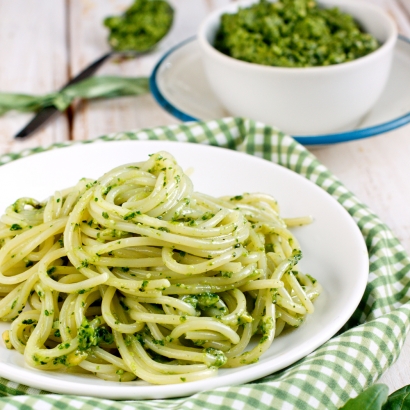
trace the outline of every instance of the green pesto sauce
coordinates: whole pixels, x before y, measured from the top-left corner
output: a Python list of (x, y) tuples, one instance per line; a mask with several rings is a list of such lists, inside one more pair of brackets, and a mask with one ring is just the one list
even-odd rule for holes
[(221, 18), (221, 24), (214, 43), (215, 48), (231, 57), (248, 62), (270, 66), (293, 67), (305, 67), (333, 65), (354, 60), (370, 53), (379, 47), (378, 41), (371, 35), (363, 31), (350, 15), (343, 13), (337, 8), (326, 9), (318, 7), (315, 0), (279, 0), (273, 3), (266, 0), (261, 0), (250, 7), (241, 9), (235, 14), (224, 14)]
[(78, 331), (78, 351), (86, 351), (92, 347), (101, 345), (101, 343), (106, 344), (110, 344), (114, 342), (114, 337), (105, 327), (101, 327), (93, 328), (90, 324), (85, 317)]
[(197, 298), (199, 307), (203, 309), (209, 307), (214, 306), (220, 299), (218, 295), (213, 293), (207, 292), (208, 293), (204, 293), (197, 295)]
[(104, 24), (110, 31), (108, 41), (112, 48), (117, 51), (145, 51), (151, 48), (163, 38), (168, 32), (172, 25), (173, 19), (173, 9), (166, 1), (160, 0), (135, 0), (131, 7), (121, 16), (114, 16), (108, 17), (104, 20)]

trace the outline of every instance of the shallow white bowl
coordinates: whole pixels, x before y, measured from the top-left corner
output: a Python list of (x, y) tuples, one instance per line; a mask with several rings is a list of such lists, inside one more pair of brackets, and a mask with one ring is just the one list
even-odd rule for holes
[[(26, 196), (42, 200), (57, 190), (74, 184), (82, 177), (98, 178), (110, 169), (125, 163), (146, 160), (150, 154), (163, 150), (172, 153), (184, 170), (193, 169), (192, 179), (196, 191), (215, 196), (236, 195), (245, 192), (262, 192), (273, 195), (277, 199), (284, 217), (312, 215), (315, 222), (307, 226), (292, 229), (301, 246), (304, 255), (299, 265), (301, 270), (314, 276), (323, 285), (323, 292), (315, 303), (315, 311), (300, 328), (284, 333), (277, 338), (258, 363), (238, 368), (220, 369), (216, 377), (177, 385), (151, 385), (140, 380), (125, 383), (105, 381), (94, 376), (67, 372), (40, 370), (26, 365), (23, 356), (15, 350), (8, 350), (0, 341), (0, 376), (9, 380), (56, 393), (91, 396), (114, 399), (153, 399), (186, 396), (200, 391), (249, 382), (284, 368), (305, 356), (328, 340), (342, 327), (354, 312), (364, 292), (368, 276), (369, 263), (366, 245), (359, 229), (352, 218), (336, 199), (304, 177), (269, 161), (239, 152), (200, 144), (165, 141), (122, 141), (104, 142), (98, 141), (92, 144), (82, 144), (37, 154), (10, 163), (0, 167), (0, 179), (2, 183), (2, 194), (0, 198), (0, 214), (19, 197)], [(10, 323), (0, 322), (0, 335), (10, 328)], [(195, 135), (196, 129), (191, 127), (191, 132)]]
[(198, 38), (205, 70), (209, 82), (216, 96), (231, 114), (255, 119), (280, 128), (287, 133), (295, 135), (308, 135), (341, 131), (345, 126), (355, 126), (377, 101), (386, 85), (391, 65), (394, 47), (397, 37), (397, 30), (393, 21), (383, 10), (372, 5), (352, 0), (322, 0), (318, 3), (324, 7), (339, 7), (342, 11), (352, 15), (365, 30), (377, 38), (381, 44), (379, 48), (366, 56), (350, 62), (323, 67), (293, 68), (263, 66), (238, 60), (221, 53), (212, 46), (220, 21), (221, 15), (225, 13), (235, 13), (239, 7), (248, 7), (257, 0), (245, 0), (228, 6), (216, 11), (206, 18), (199, 29)]

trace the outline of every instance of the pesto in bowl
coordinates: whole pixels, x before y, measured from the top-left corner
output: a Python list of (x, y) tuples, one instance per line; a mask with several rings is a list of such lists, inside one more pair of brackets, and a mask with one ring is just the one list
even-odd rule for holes
[(234, 14), (224, 13), (221, 17), (220, 26), (216, 34), (214, 45), (216, 49), (229, 56), (247, 62), (270, 66), (291, 67), (304, 67), (325, 66), (343, 63), (357, 59), (371, 53), (379, 47), (379, 43), (371, 34), (365, 33), (351, 15), (342, 12), (337, 8), (322, 8), (318, 6), (315, 0), (279, 0), (275, 2), (261, 0), (247, 8), (241, 8)]

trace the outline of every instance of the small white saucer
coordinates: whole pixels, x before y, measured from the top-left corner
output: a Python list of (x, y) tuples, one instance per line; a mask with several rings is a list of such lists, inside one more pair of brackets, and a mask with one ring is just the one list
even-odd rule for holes
[[(214, 95), (207, 81), (202, 65), (199, 47), (195, 38), (191, 38), (176, 46), (164, 55), (153, 70), (150, 80), (151, 91), (154, 97), (162, 107), (177, 118), (183, 121), (206, 120), (231, 116), (222, 106)], [(352, 129), (347, 129), (337, 133), (311, 136), (294, 136), (296, 140), (305, 145), (316, 145), (329, 144), (354, 140), (369, 137), (389, 131), (402, 126), (410, 122), (410, 39), (399, 36), (395, 49), (393, 64), (390, 77), (386, 88), (377, 104), (362, 120), (358, 126)]]

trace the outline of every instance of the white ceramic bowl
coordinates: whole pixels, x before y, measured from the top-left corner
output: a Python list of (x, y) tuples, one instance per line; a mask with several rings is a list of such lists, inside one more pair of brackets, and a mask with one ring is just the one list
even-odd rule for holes
[(209, 82), (216, 96), (231, 114), (254, 119), (273, 125), (292, 135), (312, 135), (336, 132), (356, 125), (378, 100), (387, 82), (392, 60), (394, 47), (397, 37), (397, 30), (392, 19), (381, 8), (356, 0), (319, 0), (319, 5), (323, 7), (337, 7), (344, 12), (351, 14), (365, 30), (377, 38), (381, 44), (377, 50), (354, 61), (324, 67), (290, 68), (265, 66), (238, 60), (221, 53), (212, 46), (216, 32), (220, 23), (220, 16), (225, 13), (235, 13), (239, 7), (249, 7), (256, 0), (245, 0), (230, 5), (216, 11), (207, 17), (200, 27), (198, 37), (205, 71)]

